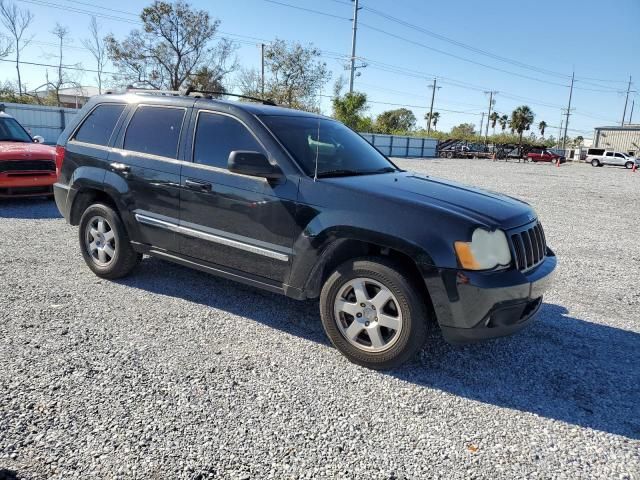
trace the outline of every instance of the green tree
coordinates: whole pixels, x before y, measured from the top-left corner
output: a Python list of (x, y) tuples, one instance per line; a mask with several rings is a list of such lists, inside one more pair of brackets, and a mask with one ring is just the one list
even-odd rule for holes
[(365, 119), (364, 114), (368, 108), (367, 103), (367, 98), (366, 94), (359, 92), (348, 92), (342, 96), (337, 95), (332, 99), (333, 117), (342, 122), (346, 125), (355, 130), (360, 131), (366, 130), (365, 125)]
[(538, 125), (538, 128), (541, 133), (541, 135), (544, 139), (545, 132), (545, 128), (546, 129), (548, 125), (547, 124), (545, 121), (541, 121)]
[(112, 34), (105, 38), (108, 56), (120, 73), (119, 81), (159, 89), (177, 90), (189, 85), (196, 72), (207, 72), (211, 78), (207, 83), (212, 82), (222, 83), (223, 78), (237, 67), (234, 54), (236, 46), (226, 39), (221, 39), (214, 46), (213, 41), (221, 21), (212, 19), (206, 10), (196, 10), (182, 0), (172, 3), (156, 0), (151, 6), (144, 8), (140, 16), (143, 24), (142, 30), (134, 30), (122, 41), (117, 41)]
[(504, 114), (498, 118), (500, 119), (498, 120), (502, 130), (503, 133), (508, 125), (509, 119), (508, 115)]
[(498, 113), (494, 111), (493, 111), (489, 117), (489, 121), (491, 122), (491, 127), (493, 130), (493, 134), (495, 134), (495, 128), (498, 121), (500, 117)]
[(451, 129), (450, 136), (453, 138), (464, 140), (471, 140), (476, 135), (475, 126), (470, 123), (463, 123), (455, 126)]
[(412, 111), (405, 108), (401, 108), (382, 112), (376, 119), (375, 126), (377, 131), (381, 133), (391, 134), (398, 133), (405, 133), (409, 132), (415, 128), (416, 118)]
[[(283, 40), (277, 39), (265, 47), (265, 97), (287, 107), (310, 111), (319, 111), (318, 98), (321, 88), (332, 78), (325, 62), (321, 61), (321, 51), (311, 45), (305, 46), (299, 43), (289, 43)], [(257, 70), (244, 70), (240, 78), (241, 90), (244, 95), (262, 97), (261, 77)]]
[(435, 132), (438, 121), (440, 117), (440, 113), (438, 112), (428, 112), (425, 116), (425, 121), (426, 119), (428, 123), (430, 123), (434, 130)]
[(529, 130), (534, 120), (535, 115), (528, 106), (524, 105), (518, 107), (512, 112), (510, 120), (510, 128), (519, 135), (518, 144), (519, 150), (521, 153), (522, 138), (524, 130)]
[(573, 141), (574, 146), (576, 146), (578, 147), (582, 145), (584, 141), (584, 137), (581, 135), (579, 135), (575, 137)]

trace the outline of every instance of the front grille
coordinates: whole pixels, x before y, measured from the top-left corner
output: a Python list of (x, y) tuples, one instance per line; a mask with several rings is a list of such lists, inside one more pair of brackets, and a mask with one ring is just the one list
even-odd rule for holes
[(56, 166), (54, 161), (50, 160), (10, 160), (8, 161), (0, 161), (0, 173), (5, 172), (32, 171), (56, 171)]
[(539, 222), (535, 222), (515, 231), (510, 231), (510, 238), (513, 256), (516, 268), (521, 271), (526, 271), (531, 269), (543, 262), (546, 254), (546, 240), (542, 226)]

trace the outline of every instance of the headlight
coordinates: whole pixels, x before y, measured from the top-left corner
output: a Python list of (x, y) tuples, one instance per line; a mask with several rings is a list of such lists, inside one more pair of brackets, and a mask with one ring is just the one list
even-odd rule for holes
[(477, 228), (473, 233), (471, 242), (455, 242), (455, 248), (457, 256), (463, 268), (471, 270), (485, 270), (492, 269), (498, 266), (508, 266), (511, 261), (511, 255), (506, 235), (502, 230), (497, 230), (490, 232), (481, 228)]

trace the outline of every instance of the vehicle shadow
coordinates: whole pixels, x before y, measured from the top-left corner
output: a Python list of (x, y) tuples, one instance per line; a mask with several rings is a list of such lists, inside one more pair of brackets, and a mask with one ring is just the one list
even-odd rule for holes
[(0, 198), (0, 218), (31, 219), (39, 219), (62, 218), (53, 199), (48, 197), (35, 197), (31, 198)]
[[(552, 304), (543, 304), (535, 323), (515, 336), (467, 346), (453, 346), (446, 343), (435, 328), (417, 360), (385, 374), (422, 387), (437, 389), (466, 398), (635, 439), (640, 438), (640, 334), (595, 323), (572, 317), (564, 307)], [(315, 301), (300, 302), (148, 257), (132, 276), (117, 282), (131, 287), (184, 299), (251, 319), (300, 337), (328, 345), (318, 317), (318, 307)]]

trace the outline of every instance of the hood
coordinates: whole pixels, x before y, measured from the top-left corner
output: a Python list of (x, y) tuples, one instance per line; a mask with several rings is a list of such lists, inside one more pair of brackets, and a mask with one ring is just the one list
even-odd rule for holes
[(0, 141), (0, 161), (5, 160), (23, 160), (46, 159), (50, 159), (55, 160), (55, 147), (36, 143), (13, 142), (5, 141)]
[(466, 217), (470, 220), (493, 228), (510, 229), (529, 223), (536, 219), (536, 214), (528, 204), (520, 200), (498, 193), (488, 191), (447, 180), (409, 172), (398, 172), (400, 173), (344, 177), (328, 179), (332, 183), (364, 192), (373, 193), (380, 196), (405, 202), (417, 203), (429, 207), (447, 211), (457, 215)]

